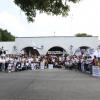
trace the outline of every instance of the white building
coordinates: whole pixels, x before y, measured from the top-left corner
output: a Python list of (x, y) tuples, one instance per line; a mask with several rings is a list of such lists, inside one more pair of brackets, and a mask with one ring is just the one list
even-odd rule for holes
[[(96, 50), (100, 44), (100, 42), (97, 36), (89, 37), (83, 37), (67, 36), (46, 36), (42, 37), (16, 37), (15, 42), (0, 42), (0, 48), (4, 47), (2, 48), (5, 50), (7, 50), (7, 52), (5, 53), (10, 54), (14, 54), (19, 53), (17, 54), (24, 53), (34, 53), (42, 55), (46, 55), (47, 53), (51, 53), (50, 51), (54, 51), (53, 53), (60, 53), (59, 51), (63, 52), (64, 53), (75, 53), (76, 50), (78, 50), (78, 48), (91, 48)], [(28, 51), (29, 50), (31, 51)]]

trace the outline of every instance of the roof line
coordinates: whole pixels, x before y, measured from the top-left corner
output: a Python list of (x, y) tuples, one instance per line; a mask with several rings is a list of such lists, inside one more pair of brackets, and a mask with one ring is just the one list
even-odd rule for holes
[[(49, 37), (47, 38), (51, 37), (49, 38), (54, 37), (77, 37), (75, 36), (35, 36), (33, 37), (15, 37), (18, 38), (46, 38)], [(97, 36), (91, 36), (94, 37), (99, 37)], [(80, 38), (82, 37), (78, 37), (76, 38)]]

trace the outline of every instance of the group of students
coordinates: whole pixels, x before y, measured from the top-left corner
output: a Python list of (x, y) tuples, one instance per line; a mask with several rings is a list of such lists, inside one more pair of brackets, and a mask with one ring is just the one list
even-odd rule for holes
[(33, 62), (36, 61), (34, 62), (39, 62), (35, 60), (38, 60), (36, 57), (34, 61), (33, 57), (27, 57), (15, 55), (8, 55), (4, 56), (1, 56), (0, 59), (0, 70), (3, 71), (7, 72), (18, 71), (32, 69), (31, 67), (33, 66)]
[(74, 55), (68, 56), (58, 56), (54, 55), (42, 56), (25, 56), (21, 55), (23, 56), (12, 55), (8, 56), (7, 55), (5, 56), (1, 56), (0, 59), (0, 70), (3, 71), (9, 72), (13, 71), (28, 70), (44, 69), (49, 67), (49, 64), (52, 64), (53, 66), (53, 68), (61, 68), (68, 69), (70, 70), (75, 69), (85, 72), (85, 71), (89, 71), (91, 72), (92, 65), (94, 64), (94, 58), (93, 58), (89, 56), (78, 56)]

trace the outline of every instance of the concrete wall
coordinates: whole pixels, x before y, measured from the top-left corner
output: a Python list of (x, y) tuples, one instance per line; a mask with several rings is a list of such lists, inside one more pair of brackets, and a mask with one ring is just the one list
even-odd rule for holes
[[(22, 50), (23, 48), (31, 46), (29, 47), (39, 47), (36, 49), (40, 52), (38, 53), (45, 55), (50, 48), (57, 46), (61, 47), (67, 51), (68, 53), (69, 51), (70, 45), (73, 45), (73, 49), (74, 51), (78, 48), (82, 46), (85, 46), (90, 47), (96, 49), (99, 44), (99, 42), (98, 37), (81, 37), (67, 36), (63, 37), (65, 36), (52, 36), (54, 37), (50, 36), (52, 37), (29, 37), (31, 38), (26, 37), (22, 37), (16, 38), (15, 43), (16, 46), (18, 51)], [(42, 46), (45, 48), (41, 49), (41, 47)]]
[(0, 42), (0, 48), (4, 47), (2, 48), (5, 50), (7, 50), (6, 53), (9, 54), (13, 53), (13, 47), (15, 44), (15, 42)]
[[(7, 53), (10, 54), (14, 53), (14, 47), (15, 45), (17, 49), (17, 53), (19, 53), (23, 48), (28, 47), (32, 47), (38, 50), (38, 51), (41, 55), (45, 55), (50, 48), (57, 46), (61, 47), (69, 53), (70, 49), (69, 49), (71, 44), (72, 46), (73, 44), (73, 51), (74, 51), (80, 47), (83, 46), (91, 47), (92, 48), (97, 49), (98, 45), (100, 45), (100, 40), (99, 42), (98, 37), (81, 37), (67, 36), (63, 37), (65, 36), (53, 36), (49, 37), (17, 37), (15, 40), (15, 42), (0, 42), (0, 47), (1, 49), (3, 45), (4, 50), (7, 50)], [(43, 46), (43, 49), (40, 47)]]

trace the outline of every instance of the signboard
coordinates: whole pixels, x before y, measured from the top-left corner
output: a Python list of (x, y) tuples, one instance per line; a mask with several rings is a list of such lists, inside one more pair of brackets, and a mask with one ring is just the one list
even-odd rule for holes
[(63, 54), (63, 52), (59, 51), (48, 51), (48, 54)]
[(43, 62), (40, 63), (40, 68), (43, 69), (44, 69), (45, 66)]
[(48, 68), (50, 69), (53, 69), (53, 64), (48, 64)]
[(92, 76), (100, 77), (100, 67), (98, 66), (92, 66)]

